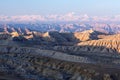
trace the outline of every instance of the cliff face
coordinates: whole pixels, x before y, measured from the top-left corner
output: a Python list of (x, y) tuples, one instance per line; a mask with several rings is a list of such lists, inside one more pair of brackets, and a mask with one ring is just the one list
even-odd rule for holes
[[(77, 44), (78, 46), (98, 46), (98, 51), (101, 50), (100, 52), (113, 53), (120, 53), (120, 43), (119, 39), (116, 39), (120, 37), (115, 38), (113, 37), (114, 38), (109, 37), (111, 38), (106, 39), (108, 38), (97, 40), (95, 40), (83, 42)], [(99, 49), (100, 46), (103, 46), (104, 47), (109, 49), (101, 49), (103, 48)], [(92, 48), (93, 47), (91, 47), (91, 48)]]

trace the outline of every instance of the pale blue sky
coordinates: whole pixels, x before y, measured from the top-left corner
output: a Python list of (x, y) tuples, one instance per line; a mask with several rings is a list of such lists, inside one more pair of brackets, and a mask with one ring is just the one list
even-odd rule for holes
[(101, 16), (116, 15), (120, 14), (120, 0), (0, 0), (0, 15), (9, 15), (7, 16), (15, 15), (40, 15), (57, 14), (63, 14), (71, 12), (74, 12), (78, 14), (87, 14), (91, 16)]

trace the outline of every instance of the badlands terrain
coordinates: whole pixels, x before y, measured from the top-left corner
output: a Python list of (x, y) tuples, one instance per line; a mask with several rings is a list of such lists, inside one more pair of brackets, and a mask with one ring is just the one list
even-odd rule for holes
[[(102, 30), (89, 29), (80, 31), (75, 31), (67, 32), (67, 29), (63, 28), (63, 29), (60, 28), (61, 31), (55, 31), (53, 27), (51, 30), (51, 26), (49, 26), (50, 30), (51, 31), (46, 31), (42, 32), (37, 30), (25, 27), (21, 29), (21, 27), (13, 27), (16, 25), (10, 25), (6, 27), (6, 25), (1, 25), (0, 30), (0, 80), (120, 80), (120, 38), (119, 29), (117, 33), (114, 32), (116, 31), (111, 31), (111, 27), (105, 28), (101, 28)], [(120, 28), (116, 28), (116, 30), (118, 29)], [(72, 28), (71, 26), (69, 29)], [(45, 28), (40, 28), (43, 29)], [(75, 29), (70, 29), (73, 30)]]

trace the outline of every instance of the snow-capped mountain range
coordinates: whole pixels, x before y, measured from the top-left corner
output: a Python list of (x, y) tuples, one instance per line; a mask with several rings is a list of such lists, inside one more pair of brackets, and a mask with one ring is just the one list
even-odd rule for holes
[(0, 22), (34, 22), (38, 21), (45, 22), (49, 21), (58, 22), (62, 22), (77, 21), (77, 22), (80, 21), (78, 22), (82, 21), (80, 22), (85, 21), (89, 21), (104, 22), (119, 22), (120, 20), (120, 15), (108, 16), (90, 16), (86, 14), (77, 14), (73, 12), (70, 12), (70, 13), (58, 15), (58, 14), (43, 15), (24, 15), (10, 16), (0, 15)]

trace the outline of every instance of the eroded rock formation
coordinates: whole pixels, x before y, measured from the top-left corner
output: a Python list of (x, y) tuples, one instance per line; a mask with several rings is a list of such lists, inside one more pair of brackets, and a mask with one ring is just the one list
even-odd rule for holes
[[(119, 43), (120, 45), (119, 38), (119, 34), (109, 35), (96, 31), (90, 30), (82, 32), (70, 33), (60, 33), (55, 31), (49, 32), (39, 32), (26, 30), (27, 33), (17, 32), (13, 34), (9, 33), (1, 33), (0, 36), (0, 74), (4, 75), (0, 77), (0, 79), (23, 80), (52, 80), (119, 80), (120, 78), (120, 67), (119, 69), (120, 63), (120, 57), (119, 52), (120, 54)], [(11, 30), (15, 31), (14, 29)], [(5, 77), (7, 76), (8, 78)]]

